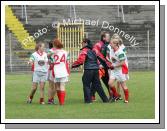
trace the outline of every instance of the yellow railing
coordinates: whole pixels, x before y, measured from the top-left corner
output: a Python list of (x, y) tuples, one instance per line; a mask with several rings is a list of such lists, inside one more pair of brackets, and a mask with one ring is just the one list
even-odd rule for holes
[(84, 37), (84, 23), (69, 23), (65, 25), (64, 23), (58, 23), (57, 26), (57, 35), (58, 39), (60, 39), (64, 46), (64, 49), (69, 52), (70, 58), (70, 64), (74, 62), (79, 54), (80, 48), (82, 47), (81, 43)]

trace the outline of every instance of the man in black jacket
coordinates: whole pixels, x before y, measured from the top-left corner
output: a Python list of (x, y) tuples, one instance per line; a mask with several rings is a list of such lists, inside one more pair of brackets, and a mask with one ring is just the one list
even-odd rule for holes
[[(92, 50), (92, 45), (90, 40), (88, 39), (84, 39), (82, 43), (83, 44), (83, 48), (81, 49), (81, 53), (79, 55), (78, 59), (72, 64), (72, 68), (75, 68), (81, 66), (79, 65), (84, 65), (84, 73), (82, 79), (83, 84), (84, 98), (84, 102), (86, 103), (90, 103), (92, 102), (91, 95), (91, 88), (95, 88), (95, 89), (101, 98), (103, 102), (108, 102), (108, 99), (102, 87), (99, 79), (99, 75), (98, 71), (99, 69), (99, 65), (97, 59), (96, 53)], [(90, 86), (93, 84), (95, 86)]]

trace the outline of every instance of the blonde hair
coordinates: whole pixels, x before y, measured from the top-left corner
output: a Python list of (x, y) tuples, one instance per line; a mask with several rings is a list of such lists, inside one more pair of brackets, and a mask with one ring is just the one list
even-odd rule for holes
[(116, 33), (115, 34), (114, 33), (112, 37), (113, 39), (116, 38), (120, 38), (120, 36)]
[(115, 39), (111, 39), (111, 42), (115, 44), (119, 47), (120, 43), (120, 40), (117, 38), (113, 38)]
[(122, 45), (123, 43), (123, 41), (120, 36), (116, 33), (114, 35), (113, 33), (112, 39), (119, 39), (119, 45)]

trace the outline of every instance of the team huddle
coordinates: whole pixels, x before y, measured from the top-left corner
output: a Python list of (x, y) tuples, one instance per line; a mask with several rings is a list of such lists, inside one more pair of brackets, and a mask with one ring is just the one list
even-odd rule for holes
[[(118, 34), (114, 34), (110, 39), (110, 34), (104, 31), (101, 35), (101, 40), (94, 44), (87, 38), (83, 39), (82, 44), (82, 48), (78, 57), (76, 61), (72, 64), (71, 68), (76, 68), (83, 64), (84, 72), (82, 78), (84, 97), (84, 102), (89, 104), (96, 100), (96, 91), (104, 103), (111, 101), (114, 102), (118, 100), (122, 100), (120, 90), (122, 86), (124, 93), (124, 102), (127, 103), (129, 102), (129, 91), (126, 85), (126, 81), (129, 79), (128, 72), (128, 61), (126, 53), (126, 49), (121, 38), (120, 38)], [(66, 94), (65, 85), (68, 81), (68, 77), (70, 76), (70, 70), (69, 63), (70, 57), (67, 51), (63, 50), (63, 45), (60, 40), (54, 39), (51, 44), (50, 42), (48, 51), (45, 51), (45, 44), (41, 42), (37, 43), (35, 48), (35, 52), (31, 56), (28, 64), (31, 64), (33, 73), (32, 76), (32, 88), (30, 93), (28, 97), (27, 103), (32, 103), (33, 97), (37, 89), (38, 83), (40, 87), (40, 104), (45, 104), (44, 99), (44, 87), (47, 80), (49, 81), (48, 96), (48, 104), (54, 104), (54, 98), (57, 94), (60, 106), (65, 104), (65, 98)], [(109, 95), (109, 97), (106, 95), (102, 86), (100, 79), (102, 80), (104, 84), (107, 88)]]

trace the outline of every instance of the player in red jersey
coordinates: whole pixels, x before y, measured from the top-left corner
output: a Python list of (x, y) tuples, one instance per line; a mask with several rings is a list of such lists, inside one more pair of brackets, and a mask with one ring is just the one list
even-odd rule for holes
[[(93, 51), (95, 51), (99, 61), (100, 61), (100, 67), (102, 71), (103, 69), (103, 72), (105, 72), (101, 77), (101, 78), (103, 82), (107, 88), (109, 93), (109, 95), (110, 99), (109, 97), (110, 101), (113, 97), (114, 95), (114, 99), (118, 99), (118, 94), (116, 90), (115, 86), (114, 86), (110, 88), (109, 89), (108, 80), (109, 82), (108, 69), (111, 68), (112, 68), (112, 64), (106, 59), (107, 49), (108, 44), (109, 46), (110, 38), (110, 34), (107, 32), (102, 32), (101, 36), (101, 40), (98, 42), (93, 46)], [(92, 99), (95, 99), (95, 91), (91, 91), (93, 92), (92, 95)]]

